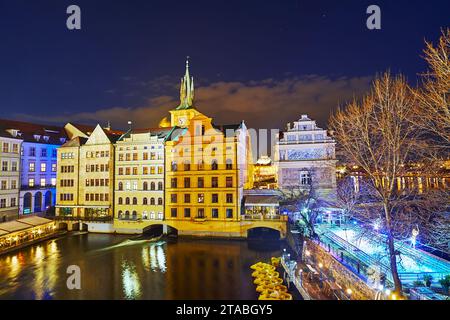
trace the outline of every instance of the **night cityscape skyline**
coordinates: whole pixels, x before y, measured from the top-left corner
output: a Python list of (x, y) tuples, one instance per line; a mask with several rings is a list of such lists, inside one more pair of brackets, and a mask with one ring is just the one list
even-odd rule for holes
[[(306, 2), (289, 0), (278, 6), (272, 1), (263, 2), (247, 1), (243, 3), (218, 1), (211, 3), (204, 1), (174, 3), (158, 1), (137, 1), (132, 4), (120, 1), (78, 1), (82, 12), (82, 30), (70, 31), (65, 26), (67, 1), (30, 3), (26, 1), (7, 1), (2, 4), (3, 17), (0, 32), (5, 43), (0, 64), (2, 68), (0, 102), (3, 106), (0, 117), (61, 124), (68, 120), (79, 123), (93, 124), (110, 121), (114, 128), (125, 129), (127, 120), (132, 120), (139, 127), (156, 126), (159, 119), (176, 104), (180, 71), (188, 54), (196, 77), (197, 103), (222, 123), (246, 120), (251, 127), (280, 128), (303, 112), (311, 115), (322, 125), (326, 125), (331, 110), (367, 90), (374, 76), (388, 69), (405, 74), (413, 86), (417, 81), (417, 74), (425, 71), (426, 65), (421, 57), (425, 40), (435, 41), (447, 20), (449, 5), (446, 1), (435, 1), (432, 6), (419, 1), (379, 1), (382, 12), (382, 29), (371, 31), (365, 27), (367, 1), (354, 1), (344, 5), (329, 1)], [(280, 109), (282, 116), (274, 122), (268, 114)], [(248, 105), (245, 111), (240, 108), (242, 104)]]
[[(450, 52), (449, 1), (370, 1), (293, 0), (279, 1), (83, 0), (0, 0), (0, 161), (0, 300), (175, 300), (169, 307), (156, 306), (168, 315), (210, 317), (217, 315), (282, 317), (282, 312), (303, 314), (309, 305), (321, 316), (323, 308), (343, 315), (341, 307), (322, 308), (302, 301), (409, 300), (450, 300)], [(80, 316), (92, 311), (116, 310), (129, 316), (137, 308), (95, 304), (95, 308), (74, 308)], [(296, 299), (296, 304), (271, 303)], [(347, 314), (366, 315), (352, 308)], [(153, 310), (151, 301), (143, 314)]]

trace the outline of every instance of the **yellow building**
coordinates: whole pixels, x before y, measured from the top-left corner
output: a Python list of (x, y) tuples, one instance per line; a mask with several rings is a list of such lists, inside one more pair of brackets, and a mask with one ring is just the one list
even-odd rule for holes
[(244, 121), (239, 124), (218, 126), (212, 123), (212, 119), (199, 112), (193, 105), (194, 91), (193, 80), (189, 75), (189, 66), (187, 62), (185, 75), (182, 80), (180, 94), (180, 105), (175, 109), (170, 111), (171, 116), (170, 120), (173, 130), (166, 141), (165, 156), (166, 179), (165, 184), (165, 218), (181, 233), (193, 235), (240, 235), (240, 224), (243, 204), (243, 189), (251, 187), (252, 176), (249, 172), (249, 161), (251, 157), (248, 134)]
[(70, 131), (69, 136), (70, 140), (58, 149), (57, 174), (57, 196), (56, 215), (82, 218), (88, 220), (107, 220), (112, 219), (113, 213), (114, 147), (113, 143), (120, 137), (121, 133), (105, 129), (98, 125), (93, 129), (80, 128), (69, 124), (65, 127)]
[(121, 137), (120, 137), (115, 146), (115, 183), (114, 181), (115, 195), (114, 226), (117, 232), (129, 232), (135, 230), (137, 233), (141, 229), (142, 221), (162, 221), (164, 218), (164, 141), (166, 137), (170, 132), (172, 128), (160, 128), (156, 129), (152, 129), (130, 130)]

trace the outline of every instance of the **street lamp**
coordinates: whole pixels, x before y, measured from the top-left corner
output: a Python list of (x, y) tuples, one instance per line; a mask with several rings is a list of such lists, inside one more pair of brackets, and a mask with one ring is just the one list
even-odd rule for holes
[(349, 287), (348, 289), (347, 287), (346, 292), (349, 298), (350, 301), (351, 299), (352, 291)]

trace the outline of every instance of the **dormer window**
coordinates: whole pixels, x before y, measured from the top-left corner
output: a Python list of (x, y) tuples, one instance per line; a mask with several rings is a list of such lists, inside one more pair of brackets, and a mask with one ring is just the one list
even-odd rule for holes
[(19, 131), (18, 130), (14, 130), (14, 128), (11, 132), (11, 133), (13, 137), (17, 137), (19, 133)]
[(66, 141), (66, 138), (60, 138), (60, 142), (63, 143), (67, 142)]
[(34, 139), (37, 141), (39, 141), (41, 137), (40, 135), (34, 135)]
[(44, 141), (47, 142), (49, 141), (49, 136), (43, 136)]

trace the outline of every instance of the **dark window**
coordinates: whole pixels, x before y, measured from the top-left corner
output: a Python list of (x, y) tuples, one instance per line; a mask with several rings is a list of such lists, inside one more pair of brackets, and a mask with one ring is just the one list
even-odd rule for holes
[(171, 178), (171, 188), (177, 188), (177, 178)]
[(211, 166), (211, 170), (218, 170), (218, 164), (216, 160), (213, 160)]
[(232, 161), (231, 159), (227, 159), (226, 162), (226, 169), (228, 170), (232, 170), (233, 168)]
[(184, 211), (184, 216), (185, 218), (189, 218), (191, 216), (191, 212), (190, 208), (185, 208)]
[(177, 216), (177, 208), (171, 208), (171, 216), (172, 218), (176, 218)]
[(211, 187), (213, 188), (217, 188), (218, 186), (218, 177), (212, 177)]
[(204, 178), (202, 177), (198, 177), (198, 188), (204, 188)]
[(185, 177), (184, 180), (184, 186), (185, 188), (189, 188), (191, 187), (190, 183), (190, 179), (189, 177)]
[(213, 208), (212, 211), (212, 218), (218, 218), (219, 214), (219, 209), (217, 208)]
[(184, 171), (190, 171), (190, 164), (187, 160), (184, 164)]
[(226, 194), (226, 203), (233, 203), (233, 194)]
[(212, 194), (212, 203), (218, 203), (218, 197), (219, 199), (218, 195), (219, 194)]
[(190, 203), (190, 194), (185, 194), (184, 197), (184, 202), (186, 203)]
[(226, 177), (226, 187), (229, 188), (233, 187), (233, 177)]
[(206, 217), (205, 216), (204, 208), (199, 208), (197, 212), (197, 217), (202, 219)]
[(177, 203), (177, 194), (171, 194), (171, 203)]
[(229, 208), (227, 208), (226, 211), (226, 218), (233, 218), (233, 209)]

